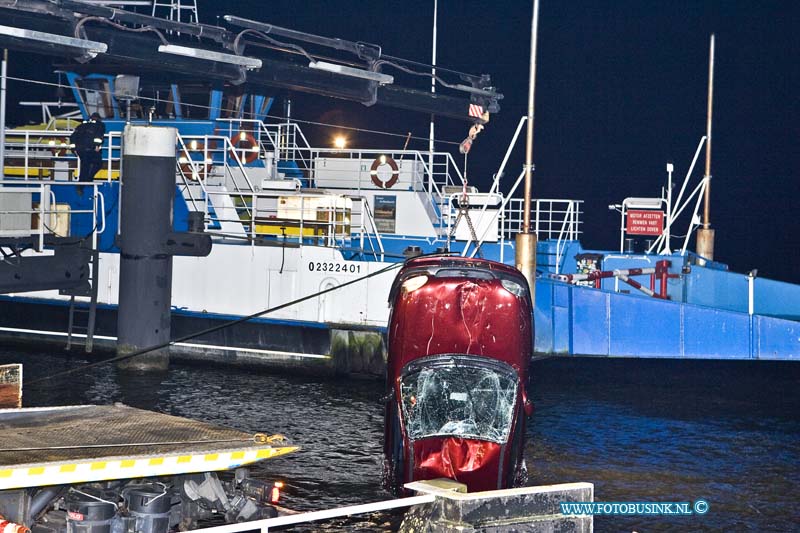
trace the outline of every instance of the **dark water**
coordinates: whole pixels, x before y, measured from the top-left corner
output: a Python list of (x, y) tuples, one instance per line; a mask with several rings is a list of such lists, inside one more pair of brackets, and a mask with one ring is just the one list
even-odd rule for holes
[[(539, 361), (533, 364), (535, 414), (530, 428), (526, 456), (532, 485), (586, 480), (595, 484), (595, 501), (709, 501), (710, 509), (706, 516), (668, 517), (596, 517), (596, 531), (800, 531), (800, 363), (702, 362), (576, 359)], [(255, 476), (286, 480), (286, 506), (301, 510), (313, 510), (390, 498), (381, 488), (382, 384), (374, 381), (327, 380), (260, 373), (248, 370), (174, 365), (167, 374), (155, 376), (120, 375), (113, 367), (100, 367), (53, 382), (51, 386), (34, 385), (25, 390), (25, 406), (120, 402), (139, 407), (231, 426), (242, 430), (284, 434), (303, 447), (299, 453), (269, 461), (254, 469)], [(86, 362), (82, 357), (8, 349), (0, 350), (0, 362), (24, 362), (26, 381)], [(384, 514), (313, 525), (311, 529), (391, 531), (400, 518)]]

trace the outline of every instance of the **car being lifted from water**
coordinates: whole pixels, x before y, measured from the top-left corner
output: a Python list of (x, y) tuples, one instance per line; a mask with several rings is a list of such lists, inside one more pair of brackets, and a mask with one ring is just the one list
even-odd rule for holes
[(387, 486), (403, 493), (403, 485), (412, 481), (439, 478), (450, 478), (467, 485), (470, 491), (487, 490), (511, 487), (526, 477), (523, 453), (526, 418), (532, 411), (526, 389), (533, 342), (532, 304), (527, 282), (520, 272), (509, 266), (486, 260), (447, 256), (422, 256), (408, 261), (395, 280), (390, 295), (390, 314), (384, 451)]

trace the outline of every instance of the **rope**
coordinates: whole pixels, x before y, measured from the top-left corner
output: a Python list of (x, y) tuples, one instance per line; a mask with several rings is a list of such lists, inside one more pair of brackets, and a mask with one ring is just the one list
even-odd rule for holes
[(132, 353), (114, 357), (93, 363), (83, 365), (64, 371), (27, 382), (24, 386), (29, 386), (103, 365), (109, 363), (122, 361), (146, 354), (161, 349), (204, 335), (215, 332), (294, 305), (357, 283), (401, 267), (404, 263), (396, 263), (369, 274), (341, 284), (300, 298), (232, 321), (208, 328), (164, 343), (139, 350)]

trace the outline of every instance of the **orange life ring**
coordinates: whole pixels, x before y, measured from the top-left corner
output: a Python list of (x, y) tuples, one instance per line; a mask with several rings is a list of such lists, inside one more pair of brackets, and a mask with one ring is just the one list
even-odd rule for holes
[(51, 152), (54, 156), (59, 157), (67, 155), (69, 148), (69, 143), (67, 138), (65, 143), (65, 138), (50, 138), (47, 142)]
[[(180, 169), (183, 175), (192, 179), (204, 178), (210, 173), (213, 163), (209, 160), (204, 161), (202, 160), (198, 161), (193, 159), (190, 161), (185, 161), (180, 164)], [(192, 152), (198, 152), (202, 155), (205, 155), (205, 145), (192, 140), (192, 144), (186, 147), (190, 157)], [(192, 166), (197, 167), (197, 175), (196, 177)], [(213, 149), (214, 147), (212, 142), (209, 147)]]
[(237, 151), (243, 164), (248, 164), (258, 159), (259, 155), (259, 145), (254, 136), (250, 133), (242, 130), (238, 135), (230, 140), (233, 148), (230, 152), (232, 157)]
[[(395, 160), (388, 156), (382, 155), (373, 160), (370, 170), (370, 176), (373, 184), (380, 188), (389, 189), (399, 180), (399, 168)], [(378, 176), (378, 168), (384, 165), (388, 165), (391, 169), (391, 178), (384, 182)]]

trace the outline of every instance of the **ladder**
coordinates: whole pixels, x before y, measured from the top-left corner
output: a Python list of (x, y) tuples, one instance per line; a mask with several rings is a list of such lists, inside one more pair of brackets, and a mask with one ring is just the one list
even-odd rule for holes
[[(72, 346), (72, 340), (74, 333), (85, 333), (85, 353), (91, 353), (93, 349), (93, 338), (95, 330), (96, 314), (98, 291), (97, 276), (99, 264), (99, 252), (93, 249), (90, 254), (89, 269), (89, 290), (75, 290), (68, 293), (70, 296), (66, 350), (70, 350)], [(90, 296), (89, 305), (86, 307), (76, 305), (76, 296)]]
[(195, 23), (199, 23), (198, 10), (196, 0), (153, 0), (152, 11), (152, 16), (167, 19), (176, 22)]

